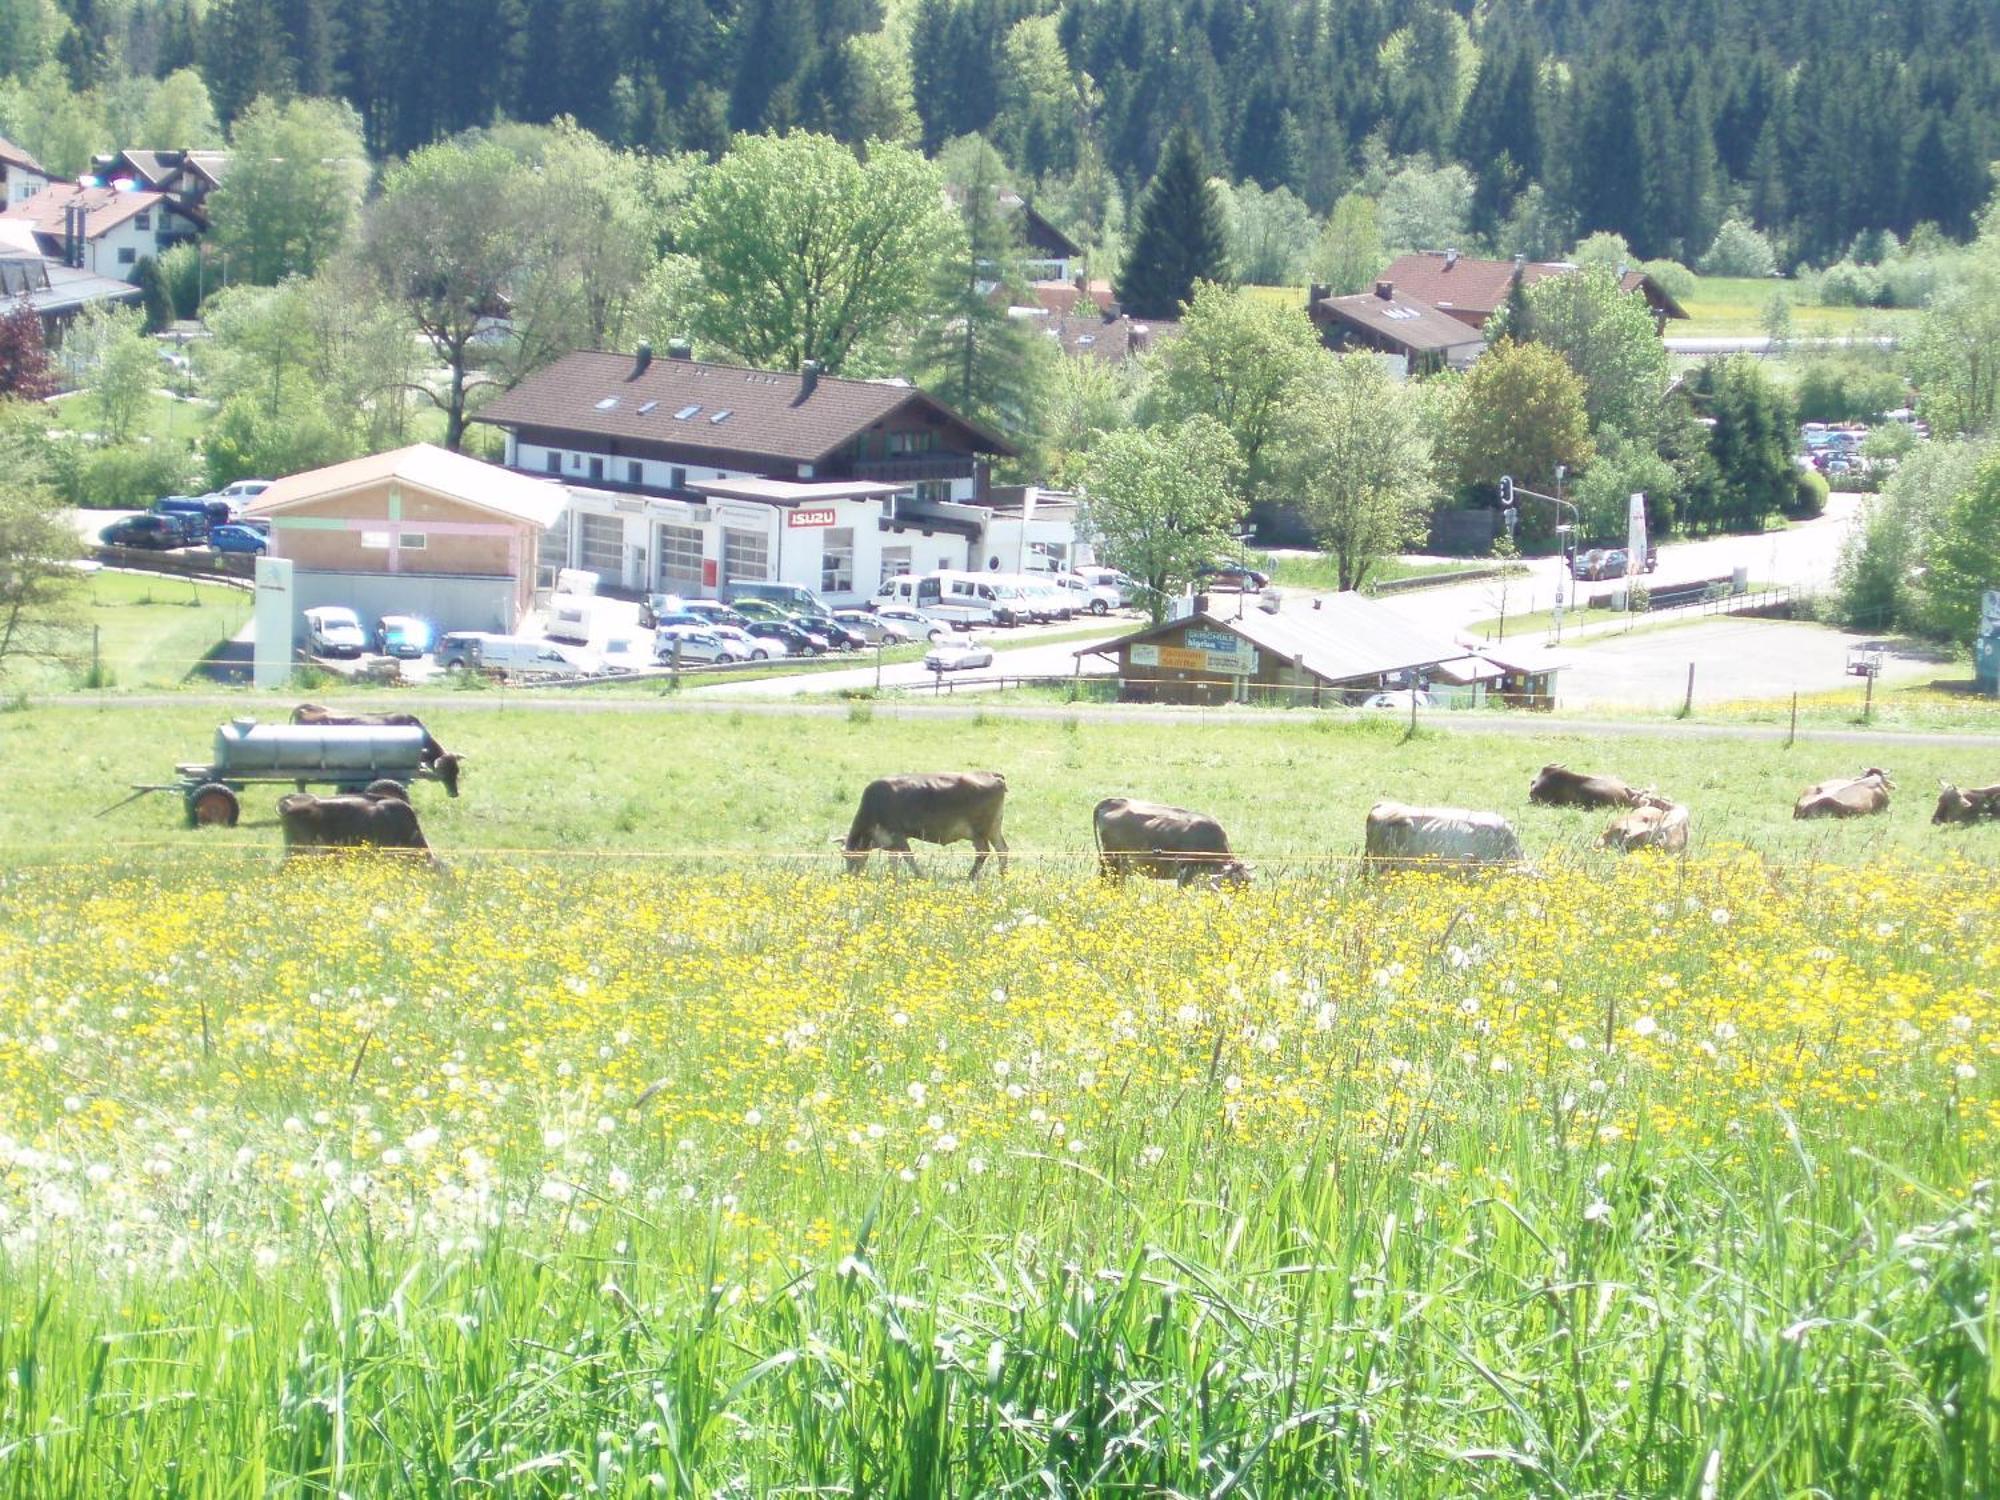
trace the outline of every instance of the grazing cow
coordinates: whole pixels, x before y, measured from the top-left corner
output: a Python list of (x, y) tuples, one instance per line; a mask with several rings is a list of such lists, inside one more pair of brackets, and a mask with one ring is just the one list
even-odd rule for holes
[(877, 779), (866, 785), (844, 845), (848, 874), (860, 874), (870, 851), (878, 848), (902, 857), (913, 873), (917, 866), (908, 842), (913, 839), (942, 845), (970, 838), (977, 852), (968, 878), (976, 878), (992, 850), (998, 852), (1000, 874), (1006, 874), (1007, 848), (1001, 829), (1006, 786), (1004, 775), (995, 771), (897, 775)]
[(1366, 819), (1365, 850), (1369, 868), (1403, 868), (1439, 865), (1473, 867), (1517, 864), (1524, 858), (1518, 836), (1506, 819), (1497, 813), (1449, 808), (1422, 808), (1384, 800), (1372, 807)]
[(419, 763), (435, 773), (450, 797), (458, 796), (458, 779), (464, 757), (446, 751), (417, 716), (407, 713), (367, 713), (343, 711), (307, 702), (296, 707), (291, 714), (291, 722), (296, 725), (382, 727), (412, 727), (422, 730), (425, 736), (419, 755)]
[(1644, 795), (1619, 778), (1571, 771), (1558, 762), (1544, 766), (1534, 778), (1529, 791), (1529, 800), (1537, 805), (1577, 807), (1637, 806)]
[(1690, 814), (1688, 807), (1658, 796), (1652, 796), (1612, 822), (1599, 839), (1599, 846), (1617, 848), (1623, 853), (1650, 846), (1675, 853), (1684, 850), (1687, 843)]
[(1972, 823), (1985, 819), (2000, 821), (2000, 783), (1962, 790), (1949, 783), (1940, 782), (1941, 790), (1932, 821), (1936, 824)]
[(1794, 807), (1794, 819), (1859, 817), (1887, 811), (1890, 802), (1889, 793), (1895, 786), (1886, 773), (1876, 768), (1871, 768), (1858, 777), (1829, 779), (1816, 784), (1800, 795)]
[(1121, 881), (1133, 868), (1153, 878), (1173, 879), (1184, 886), (1205, 875), (1213, 882), (1248, 883), (1252, 867), (1233, 856), (1225, 831), (1213, 817), (1186, 809), (1120, 797), (1102, 799), (1093, 812), (1093, 826), (1101, 875)]
[(405, 796), (368, 793), (323, 796), (310, 793), (291, 793), (280, 798), (277, 805), (287, 857), (336, 848), (369, 848), (415, 851), (430, 859), (429, 847), (421, 831), (416, 811)]

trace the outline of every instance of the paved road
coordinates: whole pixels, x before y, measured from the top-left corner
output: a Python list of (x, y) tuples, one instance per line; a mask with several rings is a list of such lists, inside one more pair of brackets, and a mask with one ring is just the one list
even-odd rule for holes
[[(1670, 336), (1663, 340), (1669, 354), (1687, 355), (1731, 354), (1740, 353), (1763, 354), (1770, 352), (1772, 341), (1768, 335), (1736, 336)], [(1783, 341), (1787, 350), (1862, 347), (1893, 349), (1899, 344), (1895, 334), (1849, 336), (1792, 336)]]

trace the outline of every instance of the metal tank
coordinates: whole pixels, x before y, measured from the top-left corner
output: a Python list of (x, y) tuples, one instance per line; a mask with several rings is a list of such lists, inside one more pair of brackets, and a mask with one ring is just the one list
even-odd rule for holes
[(311, 780), (326, 779), (360, 783), (380, 777), (406, 781), (417, 775), (427, 734), (417, 726), (324, 726), (258, 723), (246, 717), (217, 728), (211, 778), (295, 776)]

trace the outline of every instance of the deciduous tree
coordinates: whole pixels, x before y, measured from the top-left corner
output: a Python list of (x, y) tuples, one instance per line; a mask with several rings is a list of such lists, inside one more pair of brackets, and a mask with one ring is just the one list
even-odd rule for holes
[(1358, 589), (1380, 557), (1396, 552), (1423, 536), (1430, 505), (1437, 495), (1424, 398), (1418, 389), (1395, 381), (1371, 355), (1355, 354), (1328, 359), (1291, 407), (1287, 451), (1291, 492), (1336, 565), (1340, 589)]
[(1983, 592), (2000, 586), (2000, 457), (1989, 457), (1968, 485), (1945, 509), (1929, 554), (1924, 586), (1926, 618), (1931, 627), (1951, 641), (1970, 645), (1979, 630)]
[(1361, 193), (1344, 194), (1334, 205), (1313, 254), (1314, 278), (1328, 285), (1332, 295), (1350, 295), (1367, 289), (1387, 260), (1375, 201)]
[(1083, 461), (1081, 479), (1083, 528), (1098, 538), (1098, 550), (1104, 559), (1147, 585), (1146, 605), (1155, 621), (1164, 617), (1167, 601), (1192, 583), (1196, 569), (1226, 549), (1241, 505), (1236, 491), (1242, 465), (1233, 438), (1214, 418), (1198, 414), (1178, 424), (1107, 433)]
[(334, 100), (297, 98), (283, 103), (260, 97), (237, 119), (231, 135), (232, 169), (210, 200), (216, 242), (232, 256), (232, 277), (269, 285), (290, 274), (310, 275), (343, 246), (352, 231), (370, 173), (359, 118), (350, 105)]
[[(1439, 446), (1444, 474), (1463, 490), (1486, 490), (1505, 474), (1538, 491), (1552, 485), (1557, 464), (1579, 472), (1594, 456), (1581, 380), (1559, 353), (1547, 346), (1504, 339), (1488, 349), (1449, 395)], [(1532, 506), (1523, 509), (1524, 540), (1548, 536), (1556, 521), (1552, 507)]]
[[(1651, 418), (1667, 380), (1667, 355), (1643, 298), (1623, 291), (1610, 268), (1594, 267), (1570, 274), (1547, 277), (1526, 288), (1524, 296), (1529, 322), (1525, 337), (1559, 352), (1583, 381), (1586, 407), (1594, 433), (1607, 426), (1630, 434), (1650, 430)], [(1504, 310), (1489, 327), (1489, 339), (1512, 332)]]
[(43, 483), (38, 445), (39, 415), (29, 411), (17, 416), (10, 414), (9, 403), (0, 403), (0, 675), (16, 660), (26, 657), (63, 657), (70, 603), (80, 574), (70, 565), (79, 551), (77, 535), (58, 496)]
[(0, 398), (22, 402), (39, 401), (54, 391), (55, 380), (39, 314), (25, 304), (0, 317)]

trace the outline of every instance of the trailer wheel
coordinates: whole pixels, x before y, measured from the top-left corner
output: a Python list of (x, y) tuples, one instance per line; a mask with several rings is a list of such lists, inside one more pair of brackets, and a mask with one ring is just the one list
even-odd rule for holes
[(191, 827), (212, 826), (217, 825), (231, 827), (237, 826), (240, 814), (240, 805), (236, 794), (226, 785), (212, 782), (202, 785), (188, 798), (188, 820)]

